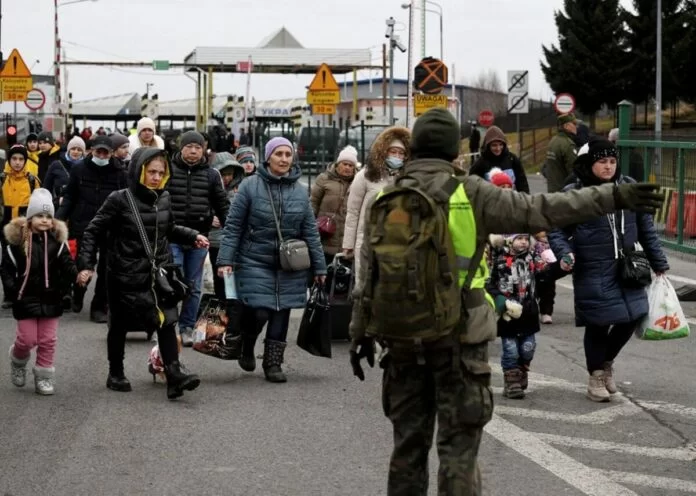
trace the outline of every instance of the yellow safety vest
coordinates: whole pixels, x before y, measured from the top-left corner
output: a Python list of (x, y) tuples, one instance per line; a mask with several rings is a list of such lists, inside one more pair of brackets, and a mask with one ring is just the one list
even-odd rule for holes
[[(454, 247), (457, 261), (458, 279), (459, 286), (462, 287), (466, 281), (469, 269), (476, 250), (477, 232), (475, 217), (463, 184), (454, 191), (449, 200), (449, 212), (448, 223), (450, 234)], [(485, 290), (485, 285), (489, 275), (488, 266), (484, 256), (481, 261), (472, 281), (471, 288), (483, 290), (489, 303), (494, 307), (494, 300)]]

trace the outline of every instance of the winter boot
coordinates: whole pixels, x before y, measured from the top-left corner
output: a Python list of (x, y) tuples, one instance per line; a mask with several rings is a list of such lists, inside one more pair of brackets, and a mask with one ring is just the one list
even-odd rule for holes
[(283, 372), (281, 366), (283, 362), (284, 352), (286, 346), (286, 342), (275, 341), (266, 339), (262, 366), (264, 370), (266, 380), (275, 383), (283, 383), (287, 382), (287, 377)]
[(524, 392), (528, 387), (528, 373), (530, 369), (530, 368), (529, 364), (521, 364), (520, 367), (520, 384), (521, 388)]
[(200, 380), (198, 376), (194, 374), (189, 374), (187, 370), (183, 367), (179, 361), (177, 360), (168, 365), (165, 365), (164, 370), (167, 381), (167, 395), (168, 399), (175, 399), (182, 396), (184, 390), (192, 391), (200, 385)]
[(108, 322), (108, 310), (106, 305), (92, 304), (90, 311), (90, 320), (95, 323), (103, 324)]
[(525, 395), (524, 391), (521, 386), (522, 374), (521, 370), (518, 368), (511, 369), (504, 372), (504, 387), (503, 396), (512, 399), (522, 399)]
[(128, 379), (125, 377), (123, 369), (123, 361), (118, 362), (110, 362), (109, 373), (106, 383), (106, 387), (114, 391), (123, 392), (129, 392), (133, 390)]
[(35, 392), (40, 395), (54, 395), (54, 379), (55, 367), (38, 367), (34, 366), (33, 370), (35, 386)]
[(604, 375), (604, 379), (606, 390), (611, 394), (616, 394), (618, 391), (616, 384), (613, 377), (613, 361), (608, 361), (603, 364)]
[(256, 361), (254, 353), (255, 345), (257, 340), (258, 334), (248, 334), (244, 333), (242, 336), (242, 346), (241, 355), (238, 361), (239, 365), (244, 371), (253, 372), (256, 367)]
[(11, 369), (11, 383), (17, 387), (24, 387), (26, 383), (26, 376), (27, 372), (26, 367), (30, 357), (29, 356), (24, 359), (19, 359), (14, 356), (13, 352), (14, 346), (11, 346), (9, 350)]
[(610, 401), (611, 396), (606, 387), (605, 382), (605, 374), (604, 370), (594, 370), (589, 378), (587, 393), (588, 398), (596, 402), (605, 402)]

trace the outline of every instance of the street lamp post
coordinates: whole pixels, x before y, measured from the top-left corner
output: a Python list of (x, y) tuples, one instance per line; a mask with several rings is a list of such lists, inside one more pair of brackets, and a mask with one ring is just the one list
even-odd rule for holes
[(54, 103), (58, 111), (59, 116), (64, 115), (61, 106), (61, 92), (60, 73), (61, 41), (59, 35), (58, 8), (61, 7), (73, 4), (88, 2), (94, 2), (98, 0), (72, 0), (63, 2), (59, 2), (59, 0), (54, 0)]
[[(438, 14), (439, 18), (440, 38), (440, 58), (442, 61), (444, 56), (443, 29), (443, 11), (441, 5), (435, 2), (429, 0), (425, 0), (427, 4), (432, 5), (438, 8), (438, 10), (429, 9), (427, 8), (424, 10), (427, 12)], [(410, 3), (403, 3), (402, 6), (403, 9), (410, 9), (411, 5)], [(415, 9), (422, 9), (416, 6)]]

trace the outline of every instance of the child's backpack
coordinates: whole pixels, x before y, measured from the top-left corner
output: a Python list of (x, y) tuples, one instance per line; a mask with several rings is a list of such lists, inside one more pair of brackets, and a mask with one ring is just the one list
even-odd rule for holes
[(449, 335), (459, 323), (462, 299), (458, 279), (455, 250), (448, 227), (448, 200), (461, 183), (451, 176), (441, 188), (436, 188), (435, 196), (419, 188), (398, 183), (383, 190), (374, 201), (369, 214), (369, 230), (366, 234), (369, 255), (366, 279), (363, 294), (363, 309), (367, 321), (366, 334), (388, 340), (421, 342), (434, 340)]

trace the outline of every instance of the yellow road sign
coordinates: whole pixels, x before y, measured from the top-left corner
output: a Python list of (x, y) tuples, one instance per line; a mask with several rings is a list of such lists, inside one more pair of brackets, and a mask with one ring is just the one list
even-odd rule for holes
[(440, 94), (436, 95), (420, 94), (416, 94), (414, 97), (414, 112), (415, 116), (419, 116), (428, 110), (434, 108), (447, 108), (448, 99), (446, 95)]
[(3, 68), (0, 72), (0, 81), (2, 84), (2, 101), (25, 101), (27, 92), (33, 88), (32, 76), (30, 71), (17, 49), (13, 49), (10, 55), (7, 59)]
[(310, 91), (307, 94), (307, 103), (311, 105), (335, 105), (340, 103), (340, 91), (320, 91), (316, 92)]
[(334, 115), (336, 112), (336, 105), (312, 105), (311, 113), (315, 115)]
[(328, 65), (324, 63), (321, 64), (308, 88), (307, 101), (310, 105), (335, 105), (340, 103), (340, 88)]

